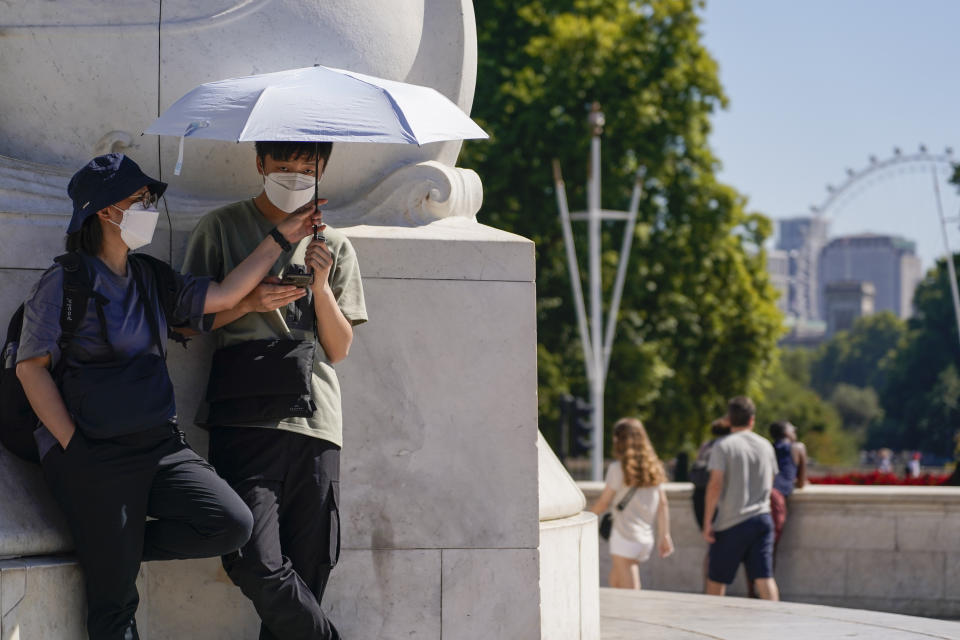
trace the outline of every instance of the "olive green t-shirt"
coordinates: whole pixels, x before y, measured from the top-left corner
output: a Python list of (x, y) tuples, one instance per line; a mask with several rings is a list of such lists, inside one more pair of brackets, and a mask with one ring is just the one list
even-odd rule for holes
[[(204, 216), (193, 231), (188, 244), (182, 272), (197, 275), (207, 275), (219, 282), (257, 247), (274, 226), (259, 211), (250, 199), (218, 208)], [(275, 422), (225, 426), (251, 426), (283, 429), (326, 440), (342, 447), (342, 416), (340, 390), (336, 373), (318, 341), (312, 381), (312, 398), (317, 408), (313, 416), (308, 418), (291, 417)], [(315, 339), (312, 329), (312, 313), (303, 313), (306, 297), (272, 313), (249, 313), (215, 331), (216, 347), (220, 348), (251, 340), (292, 337), (299, 340)], [(348, 238), (340, 231), (327, 226), (324, 234), (334, 259), (329, 278), (330, 285), (342, 313), (353, 326), (363, 323), (367, 318), (361, 279), (356, 253)], [(278, 276), (294, 258), (295, 251), (284, 252), (270, 270), (270, 275)], [(202, 404), (197, 417), (198, 423), (204, 424), (208, 406)], [(305, 321), (296, 321), (301, 315)]]

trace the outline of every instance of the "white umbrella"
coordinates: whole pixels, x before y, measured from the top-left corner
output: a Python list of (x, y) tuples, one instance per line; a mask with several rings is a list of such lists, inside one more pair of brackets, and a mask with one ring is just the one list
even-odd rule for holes
[(236, 141), (367, 142), (421, 144), (447, 140), (487, 138), (487, 134), (451, 101), (434, 89), (316, 65), (310, 67), (205, 83), (193, 89), (168, 108), (144, 133), (180, 136), (180, 148), (175, 174), (181, 173), (184, 137)]

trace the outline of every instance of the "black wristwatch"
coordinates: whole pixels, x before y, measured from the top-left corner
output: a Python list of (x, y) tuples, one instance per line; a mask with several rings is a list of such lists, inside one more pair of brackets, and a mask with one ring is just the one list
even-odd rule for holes
[(291, 244), (275, 226), (274, 228), (270, 230), (269, 234), (280, 246), (284, 252), (289, 252), (292, 248)]

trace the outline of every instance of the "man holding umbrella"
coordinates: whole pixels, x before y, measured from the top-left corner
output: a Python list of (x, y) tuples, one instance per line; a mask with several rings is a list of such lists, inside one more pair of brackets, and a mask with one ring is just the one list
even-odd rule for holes
[[(208, 414), (200, 419), (211, 428), (210, 460), (250, 507), (256, 521), (251, 541), (239, 552), (223, 559), (229, 575), (254, 602), (263, 622), (260, 638), (339, 638), (319, 607), (329, 571), (339, 555), (338, 477), (341, 422), (339, 385), (331, 364), (346, 357), (352, 340), (352, 326), (367, 320), (356, 254), (344, 234), (326, 228), (326, 238), (316, 232), (314, 241), (288, 248), (270, 273), (292, 283), (308, 282), (308, 296), (299, 298), (276, 288), (277, 279), (267, 280), (233, 310), (216, 315), (217, 341), (207, 392)], [(264, 180), (264, 190), (254, 198), (213, 211), (201, 221), (190, 240), (184, 270), (217, 278), (250, 251), (250, 238), (260, 237), (288, 214), (317, 200), (315, 185), (326, 166), (333, 142), (415, 144), (489, 137), (456, 104), (435, 89), (319, 65), (204, 83), (188, 92), (165, 111), (144, 133), (179, 136), (181, 146), (174, 174), (181, 172), (185, 138), (257, 142), (257, 168)]]
[[(294, 246), (276, 237), (284, 252), (262, 284), (233, 309), (217, 314), (213, 322), (217, 344), (205, 406), (198, 421), (210, 428), (210, 461), (249, 506), (255, 519), (252, 538), (240, 551), (222, 558), (227, 574), (253, 602), (262, 620), (260, 639), (340, 638), (320, 606), (331, 568), (336, 564), (340, 551), (339, 490), (339, 459), (342, 442), (342, 420), (339, 384), (332, 365), (346, 358), (353, 338), (352, 327), (368, 320), (355, 250), (345, 235), (322, 224), (313, 238)], [(326, 200), (316, 200), (315, 185), (327, 165), (332, 147), (330, 142), (256, 142), (256, 164), (265, 186), (257, 196), (209, 212), (198, 224), (189, 241), (183, 270), (219, 279), (252, 250), (256, 241), (292, 212), (322, 205)], [(286, 293), (280, 278), (303, 285), (307, 293)]]

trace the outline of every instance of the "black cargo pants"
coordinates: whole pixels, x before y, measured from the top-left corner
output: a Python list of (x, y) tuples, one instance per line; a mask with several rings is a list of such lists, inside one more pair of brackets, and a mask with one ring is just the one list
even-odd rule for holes
[(253, 603), (261, 618), (260, 640), (338, 640), (341, 636), (320, 608), (330, 571), (338, 560), (340, 551), (339, 488), (339, 447), (327, 441), (277, 429), (250, 427), (215, 427), (210, 430), (210, 461), (250, 508), (254, 518), (254, 528), (249, 542), (237, 552), (223, 556), (223, 565), (231, 579)]
[[(168, 425), (107, 441), (85, 438), (78, 429), (65, 450), (56, 444), (42, 459), (43, 474), (66, 519), (84, 575), (88, 607), (87, 626), (90, 640), (138, 640), (134, 616), (139, 600), (135, 584), (141, 561), (212, 557), (236, 550), (248, 540), (253, 524), (252, 514), (239, 497), (202, 457), (194, 452), (174, 426)], [(157, 519), (148, 522), (147, 515)]]

